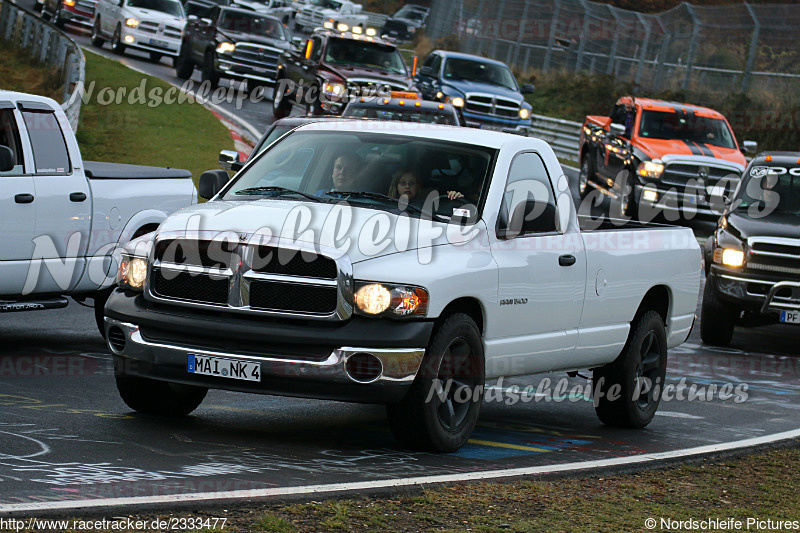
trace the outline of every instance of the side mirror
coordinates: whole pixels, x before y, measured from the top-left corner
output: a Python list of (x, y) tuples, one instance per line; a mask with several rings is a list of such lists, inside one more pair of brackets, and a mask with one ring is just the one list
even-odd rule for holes
[(616, 123), (611, 123), (609, 126), (609, 130), (612, 135), (619, 136), (625, 136), (626, 131), (626, 127), (624, 125)]
[(219, 154), (218, 162), (220, 167), (223, 169), (231, 171), (239, 171), (243, 166), (238, 152), (231, 150), (222, 150)]
[(534, 85), (530, 83), (525, 83), (527, 84), (523, 84), (521, 92), (523, 93), (521, 94), (531, 94), (535, 92), (535, 87)]
[(758, 149), (758, 143), (755, 141), (747, 141), (747, 140), (743, 142), (742, 152), (746, 154), (753, 154), (757, 153)]
[(225, 186), (229, 179), (227, 172), (223, 170), (210, 170), (203, 173), (200, 178), (198, 186), (198, 196), (204, 199), (208, 200), (212, 198)]
[(304, 45), (305, 41), (302, 37), (297, 36), (293, 36), (291, 40), (292, 45), (297, 48), (299, 49), (300, 48)]
[(8, 147), (0, 144), (0, 172), (5, 172), (9, 171), (13, 169), (15, 165), (15, 159), (13, 151)]
[(434, 73), (433, 69), (429, 66), (423, 66), (418, 69), (419, 75), (429, 77), (434, 77)]
[(499, 219), (498, 237), (508, 239), (513, 238), (519, 235), (538, 233), (548, 233), (557, 231), (557, 218), (558, 212), (556, 206), (550, 203), (530, 198), (517, 204), (510, 216), (502, 208)]

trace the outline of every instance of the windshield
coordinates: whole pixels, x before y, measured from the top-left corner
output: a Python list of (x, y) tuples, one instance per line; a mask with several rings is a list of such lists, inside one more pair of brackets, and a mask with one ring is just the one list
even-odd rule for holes
[(319, 7), (325, 9), (332, 9), (338, 11), (341, 7), (341, 3), (333, 0), (307, 0), (306, 5), (315, 7)]
[(759, 211), (789, 213), (800, 216), (800, 166), (769, 166), (757, 165), (749, 168), (738, 194), (734, 203), (738, 209), (744, 209), (754, 205)]
[(644, 110), (639, 129), (639, 137), (658, 139), (673, 139), (734, 149), (736, 146), (734, 137), (724, 120), (690, 114), (680, 114), (672, 112), (649, 111)]
[(183, 17), (183, 9), (180, 3), (176, 0), (128, 0), (127, 5), (130, 7), (145, 9), (162, 12), (178, 17)]
[(404, 6), (393, 16), (396, 18), (401, 18), (409, 20), (419, 21), (423, 21), (426, 13), (423, 11), (421, 11), (417, 8), (410, 6)]
[(503, 65), (482, 62), (469, 59), (455, 58), (448, 58), (446, 62), (444, 70), (444, 78), (452, 80), (461, 80), (478, 82), (501, 86), (515, 91), (519, 90), (515, 79), (509, 68)]
[(279, 21), (271, 18), (253, 14), (226, 12), (221, 18), (218, 27), (223, 30), (262, 36), (273, 39), (286, 40), (282, 26)]
[(325, 58), (326, 62), (345, 65), (358, 66), (387, 71), (393, 73), (407, 75), (407, 70), (400, 54), (397, 49), (391, 46), (369, 42), (335, 38), (329, 40)]
[[(257, 156), (253, 163), (239, 174), (223, 196), (224, 200), (248, 200), (263, 198), (279, 201), (287, 199), (305, 201), (316, 200), (333, 203), (345, 201), (354, 206), (395, 212), (404, 211), (413, 217), (426, 217), (448, 220), (452, 218), (477, 220), (479, 207), (488, 181), (487, 175), (496, 150), (458, 143), (408, 137), (398, 134), (331, 131), (297, 131), (288, 135)], [(449, 191), (454, 191), (457, 200), (447, 199)]]
[(396, 121), (426, 123), (452, 125), (458, 125), (458, 121), (454, 113), (450, 110), (421, 109), (412, 107), (406, 109), (388, 108), (380, 106), (370, 105), (364, 105), (356, 102), (352, 102), (346, 107), (342, 115), (343, 117), (365, 118)]

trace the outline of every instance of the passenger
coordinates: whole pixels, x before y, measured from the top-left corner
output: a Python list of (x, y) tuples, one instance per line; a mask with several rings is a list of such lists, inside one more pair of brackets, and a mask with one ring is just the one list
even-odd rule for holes
[[(403, 196), (409, 202), (423, 199), (422, 190), (422, 184), (420, 179), (416, 172), (408, 168), (402, 168), (395, 173), (390, 186), (388, 196), (399, 199)], [(463, 198), (463, 194), (457, 191), (447, 191), (447, 195), (448, 199), (453, 200)]]

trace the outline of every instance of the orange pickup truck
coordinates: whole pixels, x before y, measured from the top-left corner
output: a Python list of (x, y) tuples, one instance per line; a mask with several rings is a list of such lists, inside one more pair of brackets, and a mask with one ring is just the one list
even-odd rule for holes
[(642, 98), (624, 97), (619, 99), (609, 116), (588, 116), (581, 130), (579, 159), (580, 163), (579, 190), (582, 198), (594, 187), (614, 200), (619, 214), (650, 219), (658, 212), (670, 212), (666, 217), (673, 220), (680, 217), (691, 218), (697, 214), (718, 216), (723, 210), (726, 198), (731, 198), (746, 165), (744, 151), (756, 153), (757, 143), (748, 141), (740, 148), (729, 124), (722, 114), (709, 108)]

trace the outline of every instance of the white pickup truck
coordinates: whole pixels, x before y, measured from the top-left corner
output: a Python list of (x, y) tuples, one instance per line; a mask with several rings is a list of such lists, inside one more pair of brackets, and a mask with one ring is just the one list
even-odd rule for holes
[(185, 415), (199, 406), (208, 388), (386, 404), (393, 433), (405, 445), (442, 452), (456, 450), (466, 442), (476, 422), (486, 379), (558, 371), (593, 370), (596, 411), (603, 423), (641, 428), (653, 419), (665, 375), (668, 349), (685, 341), (693, 326), (701, 273), (701, 253), (692, 232), (685, 228), (637, 225), (622, 229), (588, 220), (596, 228), (582, 232), (566, 180), (551, 147), (542, 140), (507, 134), (422, 124), (328, 121), (300, 126), (257, 155), (229, 182), (223, 170), (205, 172), (200, 180), (199, 195), (213, 200), (171, 215), (155, 233), (130, 242), (123, 252), (118, 283), (105, 308), (108, 345), (114, 357), (118, 390), (128, 406), (143, 413)]
[(80, 301), (94, 297), (98, 326), (102, 325), (102, 306), (114, 281), (118, 256), (114, 251), (132, 238), (155, 230), (168, 214), (180, 208), (196, 203), (197, 197), (190, 173), (184, 170), (83, 161), (73, 132), (61, 107), (52, 99), (21, 93), (0, 91), (0, 313), (66, 307), (68, 295)]
[(361, 13), (362, 5), (345, 0), (308, 0), (302, 8), (297, 11), (294, 23), (294, 31), (312, 31), (318, 27), (322, 27), (325, 22), (333, 22), (335, 28), (340, 24), (344, 24), (351, 28), (359, 27), (366, 32), (368, 21), (368, 16)]

